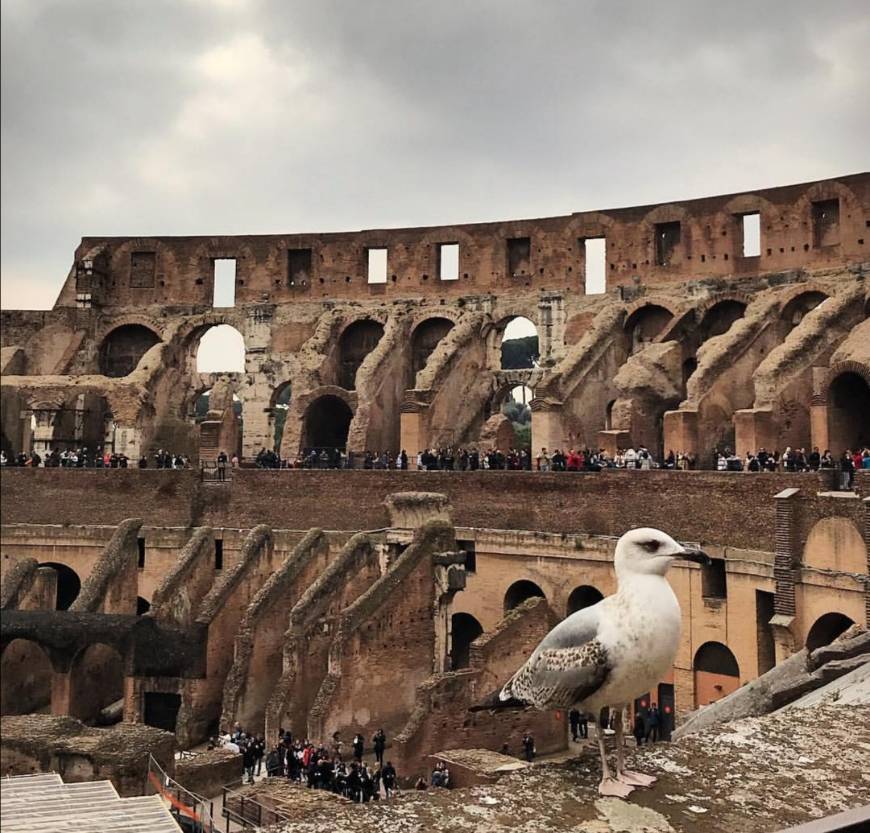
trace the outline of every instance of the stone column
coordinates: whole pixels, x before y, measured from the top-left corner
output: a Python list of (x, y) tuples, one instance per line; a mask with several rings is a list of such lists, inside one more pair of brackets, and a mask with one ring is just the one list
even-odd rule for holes
[(736, 411), (734, 415), (735, 435), (735, 452), (739, 457), (744, 458), (748, 452), (756, 453), (761, 447), (771, 450), (777, 445), (772, 420), (772, 411), (768, 409), (746, 409)]
[(775, 495), (775, 548), (774, 571), (775, 586), (774, 615), (770, 623), (773, 629), (777, 664), (790, 656), (795, 650), (794, 633), (793, 628), (796, 617), (795, 590), (795, 575), (799, 560), (797, 550), (798, 542), (797, 515), (799, 488), (788, 488)]
[(611, 458), (615, 456), (620, 448), (625, 449), (631, 445), (631, 436), (629, 431), (625, 430), (604, 430), (598, 432), (598, 440), (599, 448), (603, 450)]
[(663, 420), (664, 450), (665, 455), (672, 450), (676, 453), (690, 453), (698, 457), (698, 413), (696, 409), (665, 411)]
[(531, 451), (533, 459), (542, 448), (547, 448), (551, 452), (555, 449), (565, 447), (568, 443), (562, 417), (562, 411), (563, 403), (554, 399), (546, 398), (536, 398), (531, 401), (530, 406), (532, 419), (531, 426)]
[(71, 681), (70, 673), (54, 671), (52, 675), (51, 688), (51, 711), (52, 715), (70, 715)]
[(422, 403), (414, 402), (406, 402), (401, 405), (400, 416), (400, 448), (405, 450), (408, 456), (409, 469), (416, 469), (417, 453), (428, 446), (428, 435), (427, 416), (428, 406)]

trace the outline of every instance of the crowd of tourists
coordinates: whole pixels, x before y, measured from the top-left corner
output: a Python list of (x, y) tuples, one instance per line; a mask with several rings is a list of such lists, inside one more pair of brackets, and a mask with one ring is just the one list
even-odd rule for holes
[[(277, 741), (267, 753), (264, 739), (247, 733), (237, 723), (232, 731), (213, 738), (208, 748), (221, 747), (242, 754), (245, 781), (251, 783), (264, 771), (268, 777), (284, 777), (313, 789), (322, 789), (341, 795), (353, 801), (363, 803), (390, 797), (397, 789), (398, 775), (391, 761), (385, 759), (387, 739), (383, 729), (379, 729), (370, 740), (374, 761), (365, 761), (366, 742), (361, 734), (356, 734), (348, 747), (336, 731), (329, 744), (318, 743), (293, 737), (291, 732), (279, 729)], [(447, 773), (440, 780), (445, 780), (442, 786), (446, 786)]]
[(152, 455), (150, 463), (148, 456), (144, 454), (134, 461), (129, 459), (125, 454), (98, 448), (90, 450), (86, 446), (73, 449), (53, 449), (43, 456), (36, 451), (6, 455), (5, 451), (0, 451), (0, 465), (13, 467), (48, 468), (130, 468), (137, 467), (141, 469), (152, 467), (159, 469), (186, 469), (191, 467), (191, 462), (188, 456), (170, 452), (160, 449)]

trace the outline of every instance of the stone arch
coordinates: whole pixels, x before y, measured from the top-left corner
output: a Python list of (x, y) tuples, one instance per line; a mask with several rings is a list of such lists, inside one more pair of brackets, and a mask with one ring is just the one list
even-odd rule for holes
[(829, 294), (821, 290), (805, 288), (801, 291), (793, 294), (781, 307), (780, 318), (788, 332), (798, 325), (806, 314), (829, 298)]
[(646, 344), (656, 340), (658, 336), (662, 333), (674, 317), (674, 312), (670, 307), (658, 302), (649, 301), (635, 306), (631, 311), (627, 311), (623, 327), (628, 339), (629, 350), (633, 353), (642, 348)]
[(124, 662), (120, 653), (112, 646), (98, 642), (90, 645), (79, 652), (71, 663), (69, 674), (70, 693), (69, 698), (71, 715), (85, 721), (95, 720), (101, 711), (124, 696)]
[(842, 634), (850, 627), (855, 624), (851, 618), (839, 612), (829, 612), (819, 617), (808, 631), (806, 642), (807, 649), (811, 652), (832, 642)]
[(150, 327), (140, 323), (126, 323), (118, 326), (109, 331), (100, 343), (99, 354), (99, 370), (101, 374), (113, 378), (125, 377), (134, 371), (145, 354), (155, 345), (161, 342), (160, 336)]
[(523, 602), (530, 598), (540, 597), (546, 599), (544, 591), (535, 583), (530, 580), (517, 580), (507, 588), (504, 598), (504, 611), (507, 612), (513, 609)]
[(292, 395), (292, 385), (291, 381), (285, 381), (274, 389), (270, 398), (269, 411), (269, 435), (273, 440), (273, 451), (280, 451), (287, 418), (289, 414)]
[(12, 640), (4, 647), (0, 661), (0, 715), (25, 714), (45, 711), (50, 706), (53, 671), (51, 660), (40, 645), (36, 641), (21, 638)]
[[(502, 370), (523, 369), (532, 369), (541, 353), (541, 344), (540, 331), (537, 323), (525, 315), (518, 314), (501, 319), (495, 326), (499, 352), (499, 366)], [(514, 346), (510, 343), (522, 341), (522, 345)], [(533, 329), (533, 333), (527, 332), (529, 327)]]
[(836, 454), (840, 454), (847, 449), (854, 450), (870, 445), (870, 421), (866, 418), (870, 410), (870, 370), (865, 366), (856, 362), (843, 362), (831, 369), (827, 386), (827, 396), (828, 446)]
[(463, 612), (453, 614), (451, 618), (451, 669), (455, 670), (468, 667), (470, 659), (470, 649), (472, 642), (484, 632), (480, 623), (473, 615)]
[(231, 323), (220, 323), (204, 327), (196, 340), (196, 372), (201, 373), (244, 373), (246, 349), (244, 335)]
[(81, 589), (81, 580), (76, 571), (67, 565), (57, 562), (44, 562), (39, 564), (39, 567), (49, 567), (57, 573), (57, 589), (55, 603), (55, 610), (67, 610), (77, 598)]
[(748, 303), (748, 299), (741, 297), (721, 297), (706, 305), (703, 309), (698, 311), (698, 332), (700, 344), (708, 339), (723, 334), (728, 331), (735, 322), (744, 316)]
[(822, 519), (815, 523), (807, 537), (803, 552), (802, 563), (808, 567), (859, 574), (867, 573), (867, 551), (864, 539), (860, 531), (853, 521), (846, 517), (833, 516)]
[(445, 316), (439, 315), (431, 315), (415, 325), (411, 333), (410, 340), (411, 346), (409, 384), (405, 387), (414, 387), (414, 381), (418, 372), (423, 369), (437, 346), (455, 325), (455, 321)]
[(740, 671), (736, 658), (729, 648), (722, 643), (711, 641), (703, 644), (696, 653), (693, 662), (695, 697), (695, 706), (699, 707), (719, 699), (739, 688)]
[(374, 318), (368, 317), (355, 320), (343, 328), (338, 340), (339, 362), (339, 385), (347, 390), (356, 390), (356, 374), (366, 357), (376, 348), (384, 333), (384, 324)]
[(603, 594), (595, 587), (590, 585), (582, 585), (575, 588), (568, 597), (566, 608), (566, 617), (580, 610), (598, 603), (604, 598)]
[(353, 411), (345, 399), (333, 394), (325, 394), (311, 401), (306, 408), (303, 416), (302, 445), (304, 449), (346, 449), (350, 425), (353, 418)]

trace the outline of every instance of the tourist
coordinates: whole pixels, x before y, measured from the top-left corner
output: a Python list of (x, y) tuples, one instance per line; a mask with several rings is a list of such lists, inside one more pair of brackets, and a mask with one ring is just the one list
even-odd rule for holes
[(246, 742), (242, 750), (244, 771), (249, 783), (254, 783), (254, 768), (256, 760), (256, 755), (255, 744), (252, 742)]
[(522, 740), (522, 745), (525, 758), (527, 762), (532, 762), (536, 754), (534, 739), (532, 735), (527, 730)]
[(580, 712), (574, 707), (569, 713), (569, 722), (571, 734), (571, 738), (573, 742), (579, 742)]
[(218, 481), (226, 481), (226, 472), (228, 460), (228, 457), (225, 451), (221, 450), (217, 457), (217, 463)]
[(388, 761), (382, 772), (382, 777), (386, 798), (389, 798), (396, 788), (397, 775), (394, 767), (390, 761)]
[(355, 761), (362, 762), (364, 751), (364, 741), (361, 734), (357, 733), (354, 737), (352, 743), (352, 751)]
[(660, 716), (657, 704), (653, 702), (649, 710), (647, 718), (647, 730), (646, 737), (647, 743), (659, 741)]
[(383, 766), (384, 753), (386, 744), (386, 736), (382, 727), (375, 734), (372, 739), (375, 757), (380, 768)]
[(851, 450), (844, 451), (840, 461), (840, 486), (842, 491), (851, 491), (853, 487), (853, 483), (855, 468)]
[(633, 729), (633, 733), (636, 740), (637, 746), (641, 746), (647, 737), (647, 729), (643, 715), (639, 709), (635, 715)]

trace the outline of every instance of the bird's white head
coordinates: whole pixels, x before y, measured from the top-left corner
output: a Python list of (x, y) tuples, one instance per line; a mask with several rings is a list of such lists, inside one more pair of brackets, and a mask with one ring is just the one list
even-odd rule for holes
[(617, 543), (615, 552), (614, 565), (618, 577), (627, 576), (633, 574), (664, 575), (675, 559), (684, 559), (709, 564), (711, 559), (700, 550), (682, 545), (662, 531), (652, 528), (637, 528), (629, 531), (622, 536)]

